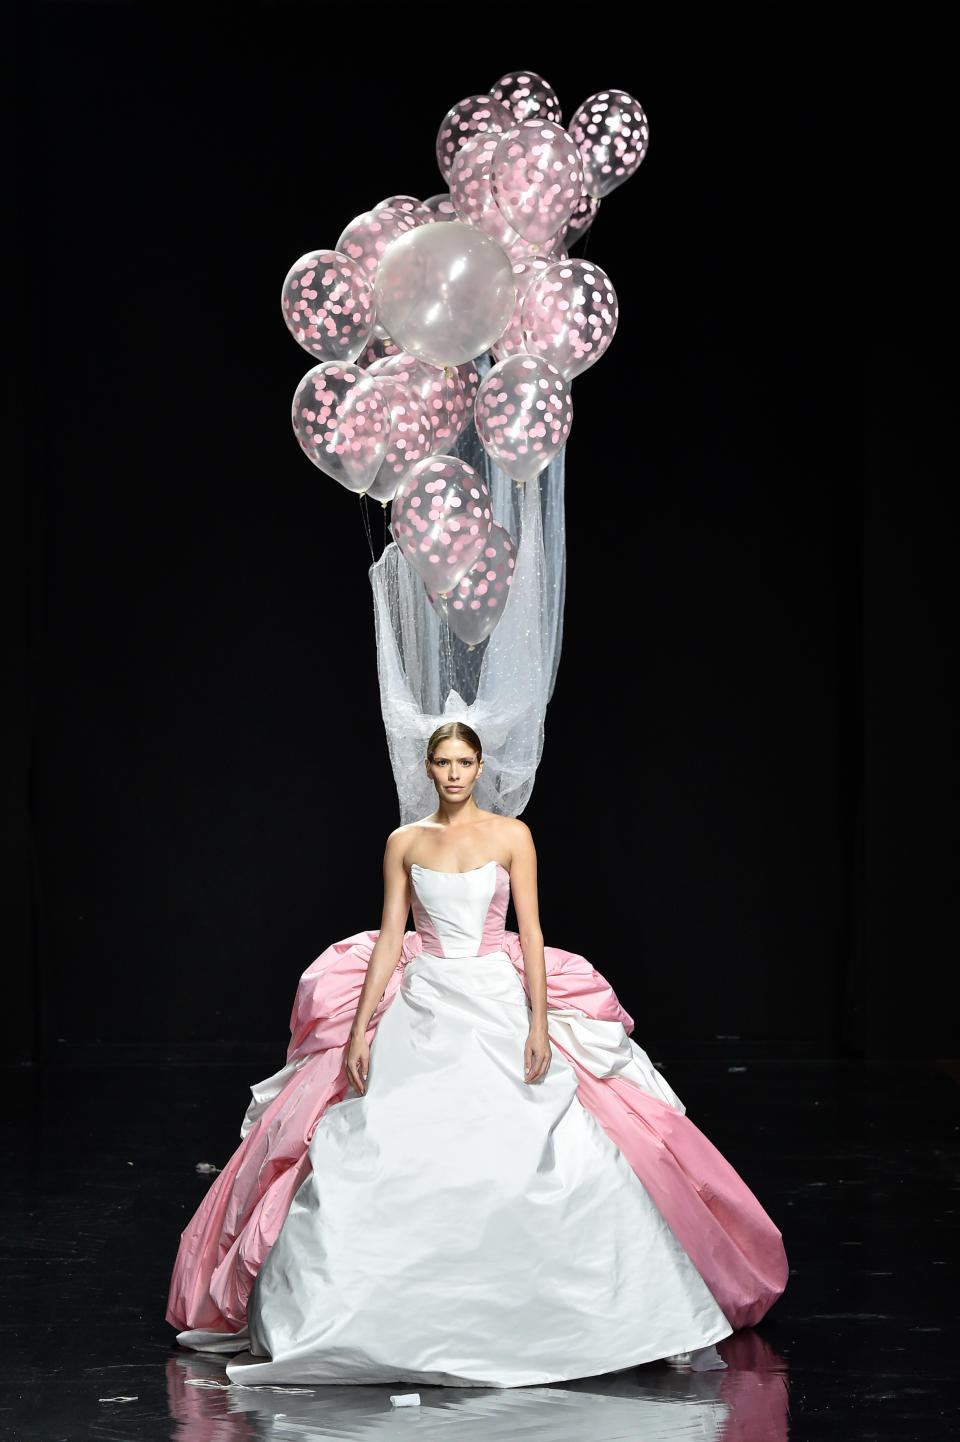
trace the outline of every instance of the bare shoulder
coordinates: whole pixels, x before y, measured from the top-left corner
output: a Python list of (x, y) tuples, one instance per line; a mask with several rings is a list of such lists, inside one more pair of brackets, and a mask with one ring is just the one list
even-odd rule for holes
[(535, 858), (535, 849), (531, 830), (521, 819), (512, 817), (499, 817), (498, 832), (504, 846), (510, 853), (513, 862)]
[(413, 822), (399, 827), (392, 831), (387, 838), (385, 850), (385, 859), (396, 860), (402, 859), (410, 845), (418, 833), (419, 823)]

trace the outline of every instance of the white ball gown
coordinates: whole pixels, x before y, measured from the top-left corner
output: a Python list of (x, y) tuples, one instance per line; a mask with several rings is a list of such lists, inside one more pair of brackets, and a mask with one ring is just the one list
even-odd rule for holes
[(234, 1353), (230, 1379), (248, 1384), (314, 1382), (518, 1386), (591, 1376), (710, 1345), (762, 1316), (786, 1285), (787, 1267), (780, 1233), (735, 1171), (684, 1115), (681, 1102), (628, 1034), (633, 1026), (608, 984), (582, 957), (546, 947), (551, 1065), (544, 1079), (528, 1085), (521, 1076), (529, 1015), (519, 940), (505, 929), (510, 873), (493, 861), (467, 872), (440, 872), (414, 865), (409, 873), (415, 926), (367, 1031), (372, 1046), (366, 1095), (350, 1092), (342, 1063), (375, 933), (364, 933), (330, 947), (303, 976), (294, 1008), (288, 1064), (254, 1089), (239, 1149), (217, 1178), (181, 1240), (166, 1313), (183, 1346)]

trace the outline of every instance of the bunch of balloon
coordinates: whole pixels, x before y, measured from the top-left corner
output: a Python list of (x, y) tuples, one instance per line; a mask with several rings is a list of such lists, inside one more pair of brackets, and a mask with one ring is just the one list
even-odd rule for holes
[(484, 773), (494, 809), (518, 813), (528, 796), (542, 745), (543, 716), (556, 673), (562, 624), (565, 566), (563, 502), (564, 450), (572, 425), (571, 381), (603, 357), (618, 327), (618, 305), (613, 283), (600, 266), (568, 254), (594, 223), (604, 198), (637, 170), (647, 151), (650, 130), (640, 102), (622, 90), (605, 90), (587, 98), (564, 126), (558, 96), (546, 80), (530, 71), (515, 71), (450, 107), (439, 128), (435, 154), (446, 189), (425, 199), (393, 194), (348, 222), (332, 249), (312, 250), (296, 260), (283, 282), (282, 307), (287, 327), (314, 363), (295, 390), (291, 417), (298, 443), (313, 465), (347, 489), (390, 508), (392, 541), (371, 568), (383, 712), (403, 814), (420, 804), (423, 735), (443, 715), (480, 719), (497, 734)]

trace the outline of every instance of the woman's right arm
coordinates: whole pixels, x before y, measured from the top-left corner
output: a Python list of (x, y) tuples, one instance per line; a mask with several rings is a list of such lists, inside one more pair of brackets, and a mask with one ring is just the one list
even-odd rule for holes
[(404, 827), (388, 837), (383, 863), (384, 885), (383, 913), (378, 939), (372, 951), (350, 1035), (346, 1057), (346, 1066), (349, 1083), (360, 1093), (364, 1095), (369, 1065), (369, 1047), (365, 1037), (366, 1029), (400, 957), (410, 902), (408, 875), (403, 864), (403, 856), (409, 839)]

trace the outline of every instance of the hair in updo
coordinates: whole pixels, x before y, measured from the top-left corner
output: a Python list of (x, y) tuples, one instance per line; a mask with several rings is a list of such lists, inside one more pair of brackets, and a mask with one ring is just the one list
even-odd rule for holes
[(480, 739), (475, 731), (465, 723), (458, 721), (454, 721), (443, 724), (435, 730), (429, 739), (426, 753), (428, 761), (432, 761), (436, 747), (446, 740), (453, 740), (462, 741), (474, 748), (477, 761), (482, 760), (482, 745)]

